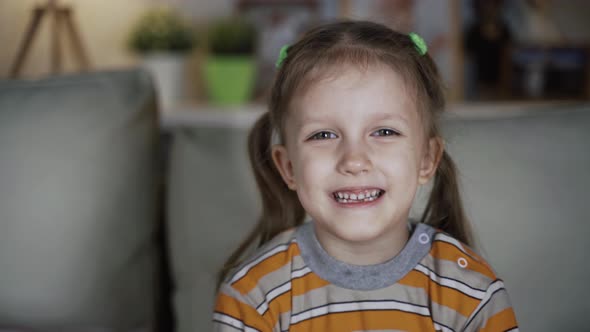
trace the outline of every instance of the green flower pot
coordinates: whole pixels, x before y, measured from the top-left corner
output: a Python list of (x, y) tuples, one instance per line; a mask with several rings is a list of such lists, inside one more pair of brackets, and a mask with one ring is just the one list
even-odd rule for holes
[(255, 72), (255, 59), (251, 56), (212, 56), (207, 59), (205, 63), (205, 78), (209, 100), (212, 104), (221, 105), (233, 105), (246, 103), (250, 100), (253, 89)]

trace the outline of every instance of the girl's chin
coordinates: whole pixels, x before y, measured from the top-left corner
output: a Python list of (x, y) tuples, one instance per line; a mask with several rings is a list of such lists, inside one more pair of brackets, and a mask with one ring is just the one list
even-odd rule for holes
[(352, 230), (347, 230), (339, 232), (341, 239), (351, 243), (356, 243), (360, 244), (365, 243), (369, 243), (376, 240), (378, 238), (383, 235), (384, 232), (378, 230), (362, 229), (350, 229)]
[(344, 241), (352, 243), (366, 243), (375, 240), (386, 233), (385, 227), (377, 225), (360, 224), (357, 222), (348, 222), (344, 221), (337, 224), (339, 225), (332, 225), (328, 230), (324, 227), (319, 227), (324, 231), (331, 233), (332, 236)]

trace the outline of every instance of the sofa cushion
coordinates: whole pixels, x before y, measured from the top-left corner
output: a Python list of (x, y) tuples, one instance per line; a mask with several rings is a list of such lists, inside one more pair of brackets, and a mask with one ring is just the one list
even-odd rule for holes
[(157, 117), (151, 80), (144, 72), (132, 70), (64, 76), (34, 81), (4, 81), (0, 86), (0, 328), (17, 330), (29, 328), (41, 331), (127, 330), (153, 327), (156, 254), (153, 240), (156, 218)]
[(225, 260), (256, 222), (259, 210), (257, 193), (248, 162), (246, 149), (247, 130), (226, 128), (178, 128), (173, 131), (172, 148), (170, 152), (168, 208), (168, 241), (170, 248), (173, 282), (175, 286), (173, 301), (177, 332), (210, 331), (216, 280), (216, 275)]
[(480, 118), (450, 118), (444, 123), (448, 149), (458, 166), (463, 189), (463, 197), (467, 213), (474, 225), (480, 250), (504, 280), (511, 297), (522, 331), (587, 331), (586, 313), (590, 311), (590, 305), (586, 299), (590, 296), (590, 265), (586, 264), (590, 245), (590, 211), (587, 207), (590, 184), (590, 107), (563, 107), (539, 109), (517, 115), (503, 114)]

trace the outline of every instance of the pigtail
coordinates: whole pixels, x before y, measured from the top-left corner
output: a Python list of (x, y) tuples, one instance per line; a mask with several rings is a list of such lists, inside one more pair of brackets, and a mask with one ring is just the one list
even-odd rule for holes
[(245, 251), (250, 248), (258, 240), (257, 247), (261, 246), (283, 231), (302, 224), (305, 216), (305, 212), (299, 200), (295, 191), (290, 190), (284, 182), (273, 162), (271, 152), (273, 128), (270, 115), (267, 111), (258, 120), (250, 132), (248, 139), (248, 147), (250, 162), (260, 193), (263, 211), (258, 223), (230, 256), (224, 265), (218, 276), (217, 287), (224, 281), (230, 271), (241, 263), (241, 259)]
[(434, 179), (433, 187), (427, 204), (423, 214), (421, 222), (425, 223), (442, 230), (448, 233), (460, 241), (470, 246), (474, 244), (470, 225), (464, 212), (460, 193), (456, 165), (446, 151), (444, 151)]
[(289, 189), (283, 180), (272, 159), (271, 152), (273, 129), (270, 117), (270, 113), (265, 113), (257, 122), (250, 134), (249, 139), (249, 152), (251, 165), (260, 192), (262, 204), (262, 215), (259, 221), (260, 231), (259, 247), (266, 243), (276, 235), (285, 230), (302, 224), (305, 216), (305, 212), (301, 204), (295, 191)]

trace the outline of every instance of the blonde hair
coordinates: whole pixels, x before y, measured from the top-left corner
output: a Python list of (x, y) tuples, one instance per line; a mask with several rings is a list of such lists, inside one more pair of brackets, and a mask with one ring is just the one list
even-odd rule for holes
[[(411, 88), (424, 126), (424, 133), (427, 138), (441, 137), (438, 120), (445, 107), (444, 93), (439, 74), (433, 61), (427, 53), (422, 56), (409, 36), (392, 30), (380, 24), (363, 21), (342, 21), (319, 26), (309, 31), (296, 43), (289, 47), (287, 56), (282, 63), (275, 79), (271, 94), (268, 111), (260, 117), (251, 130), (248, 141), (250, 161), (260, 193), (263, 209), (259, 222), (229, 258), (219, 274), (218, 285), (223, 281), (231, 269), (239, 264), (243, 252), (255, 243), (260, 247), (284, 230), (300, 225), (304, 222), (305, 212), (295, 192), (289, 189), (282, 179), (272, 160), (271, 153), (273, 134), (277, 133), (280, 140), (284, 142), (285, 119), (293, 96), (305, 87), (309, 87), (312, 80), (342, 65), (365, 67), (377, 64), (387, 65), (397, 72)], [(433, 188), (420, 221), (446, 232), (468, 245), (472, 244), (472, 235), (462, 205), (454, 162), (444, 150), (434, 178)]]

